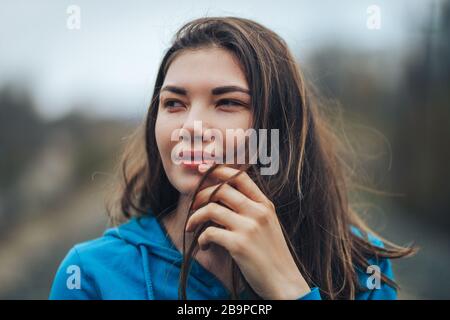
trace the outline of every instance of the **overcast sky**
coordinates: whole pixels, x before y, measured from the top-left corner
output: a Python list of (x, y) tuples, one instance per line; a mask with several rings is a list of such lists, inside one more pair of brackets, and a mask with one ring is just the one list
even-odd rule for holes
[[(199, 16), (234, 15), (253, 19), (271, 28), (284, 38), (301, 60), (318, 45), (332, 41), (372, 50), (405, 48), (419, 36), (417, 26), (427, 15), (430, 1), (416, 0), (397, 0), (375, 1), (356, 0), (324, 1), (280, 1), (233, 1), (167, 1), (100, 1), (96, 0), (76, 1), (51, 0), (35, 1), (0, 0), (0, 86), (13, 81), (25, 84), (30, 88), (37, 101), (41, 113), (48, 117), (58, 117), (77, 105), (91, 104), (95, 113), (118, 116), (139, 117), (144, 113), (149, 102), (157, 68), (164, 51), (168, 46), (172, 35), (182, 23)], [(381, 10), (381, 30), (369, 30), (366, 25), (368, 6), (377, 4)], [(66, 25), (68, 15), (66, 11), (69, 5), (78, 5), (81, 10), (81, 30), (69, 30)]]

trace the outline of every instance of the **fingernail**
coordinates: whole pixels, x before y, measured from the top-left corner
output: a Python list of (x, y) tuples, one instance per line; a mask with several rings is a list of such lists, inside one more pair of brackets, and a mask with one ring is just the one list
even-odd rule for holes
[(203, 173), (207, 171), (211, 166), (210, 164), (203, 163), (198, 166), (198, 170)]

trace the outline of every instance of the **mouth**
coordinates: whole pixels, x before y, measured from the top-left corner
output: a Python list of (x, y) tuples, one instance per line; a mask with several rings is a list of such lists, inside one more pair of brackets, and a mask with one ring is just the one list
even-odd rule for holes
[(199, 165), (204, 164), (213, 164), (214, 162), (214, 155), (208, 152), (204, 151), (197, 151), (183, 150), (182, 152), (182, 156), (181, 165), (186, 168), (191, 169), (197, 169)]

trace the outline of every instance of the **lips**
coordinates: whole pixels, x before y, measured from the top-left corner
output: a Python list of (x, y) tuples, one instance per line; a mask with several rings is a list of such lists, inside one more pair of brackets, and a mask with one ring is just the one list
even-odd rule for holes
[(197, 165), (204, 163), (213, 163), (214, 161), (214, 157), (212, 153), (206, 151), (196, 150), (183, 150), (181, 153), (182, 164), (187, 165)]

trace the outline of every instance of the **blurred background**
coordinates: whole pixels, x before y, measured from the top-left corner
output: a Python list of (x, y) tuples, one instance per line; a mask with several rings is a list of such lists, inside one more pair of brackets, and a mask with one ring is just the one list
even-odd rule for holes
[(106, 226), (105, 195), (114, 175), (114, 168), (127, 136), (144, 118), (151, 96), (157, 68), (174, 32), (186, 21), (202, 16), (233, 15), (254, 19), (277, 32), (285, 39), (296, 56), (308, 80), (319, 88), (324, 97), (340, 102), (347, 140), (353, 143), (355, 154), (363, 164), (364, 178), (373, 186), (390, 195), (361, 195), (357, 204), (366, 220), (385, 237), (399, 244), (415, 243), (421, 249), (415, 257), (393, 262), (396, 277), (401, 287), (400, 299), (450, 299), (450, 142), (450, 2), (441, 0), (339, 1), (161, 1), (12, 1), (0, 0), (0, 299), (46, 299), (57, 267), (69, 249), (76, 243), (100, 236)]

